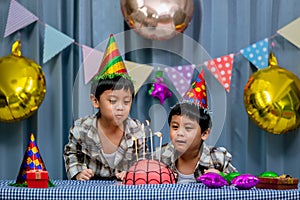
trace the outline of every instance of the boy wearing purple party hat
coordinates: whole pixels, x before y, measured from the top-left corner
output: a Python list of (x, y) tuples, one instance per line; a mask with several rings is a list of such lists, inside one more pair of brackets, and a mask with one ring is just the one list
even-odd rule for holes
[(215, 147), (206, 145), (205, 140), (209, 137), (212, 124), (210, 114), (209, 116), (208, 109), (205, 79), (203, 78), (204, 72), (203, 70), (192, 84), (191, 88), (186, 93), (183, 97), (182, 101), (176, 104), (171, 110), (169, 114), (168, 120), (170, 131), (170, 136), (171, 142), (163, 146), (161, 152), (161, 161), (167, 165), (174, 173), (176, 178), (177, 183), (188, 183), (195, 182), (198, 177), (205, 173), (212, 172), (218, 173), (222, 172), (226, 174), (234, 172), (237, 172), (236, 168), (232, 166), (231, 161), (232, 155), (223, 147)]

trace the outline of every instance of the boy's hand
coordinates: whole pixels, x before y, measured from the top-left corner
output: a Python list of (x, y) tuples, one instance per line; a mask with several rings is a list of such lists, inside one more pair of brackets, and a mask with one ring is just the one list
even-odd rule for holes
[(219, 175), (220, 171), (219, 170), (212, 168), (208, 169), (206, 169), (205, 168), (204, 173), (214, 172), (212, 173), (218, 173)]
[(89, 180), (94, 176), (94, 172), (90, 169), (84, 169), (84, 170), (77, 174), (76, 176), (76, 180)]
[(122, 181), (123, 181), (124, 178), (126, 174), (126, 171), (121, 171), (123, 172), (116, 173), (116, 178)]

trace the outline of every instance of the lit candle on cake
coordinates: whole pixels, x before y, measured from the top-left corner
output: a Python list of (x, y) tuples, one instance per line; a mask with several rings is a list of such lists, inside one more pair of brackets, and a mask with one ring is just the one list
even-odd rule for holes
[(132, 139), (134, 143), (135, 147), (136, 160), (138, 161), (138, 148), (136, 136), (135, 138), (133, 135)]
[(162, 146), (162, 133), (160, 132), (156, 132), (155, 135), (160, 138), (159, 149), (159, 156), (158, 160), (160, 163), (161, 158)]
[(142, 123), (141, 128), (142, 128), (143, 136), (143, 161), (145, 158), (146, 144), (146, 135), (144, 125), (144, 123)]
[(149, 131), (150, 137), (150, 141), (151, 155), (152, 161), (153, 159), (153, 136), (152, 131), (149, 125), (150, 125), (149, 121), (147, 119), (146, 121)]

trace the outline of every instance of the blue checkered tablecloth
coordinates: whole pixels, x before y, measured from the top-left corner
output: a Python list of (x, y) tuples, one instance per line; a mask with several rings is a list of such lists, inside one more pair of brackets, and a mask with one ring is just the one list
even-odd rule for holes
[(120, 183), (113, 181), (82, 181), (60, 180), (51, 180), (57, 186), (48, 188), (30, 188), (9, 186), (9, 183), (14, 183), (14, 180), (0, 180), (0, 199), (3, 200), (81, 200), (85, 199), (90, 200), (120, 199), (121, 200), (125, 199), (154, 200), (172, 199), (189, 200), (199, 199), (200, 200), (206, 200), (215, 199), (213, 200), (232, 199), (249, 200), (254, 199), (277, 200), (300, 200), (300, 183), (298, 189), (286, 190), (257, 189), (253, 188), (249, 190), (239, 190), (232, 186), (228, 186), (217, 189), (210, 189), (201, 183), (185, 184), (173, 184), (151, 185), (139, 185), (135, 186), (121, 185)]

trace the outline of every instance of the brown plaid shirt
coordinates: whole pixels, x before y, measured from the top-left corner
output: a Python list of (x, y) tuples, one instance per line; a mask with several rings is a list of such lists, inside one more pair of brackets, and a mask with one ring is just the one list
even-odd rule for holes
[(129, 118), (124, 122), (125, 126), (125, 132), (116, 153), (114, 163), (114, 168), (111, 168), (106, 160), (102, 149), (102, 145), (96, 127), (97, 117), (94, 115), (83, 118), (81, 118), (75, 121), (73, 126), (70, 130), (69, 137), (69, 142), (65, 145), (64, 152), (65, 165), (68, 178), (70, 179), (74, 179), (76, 175), (84, 169), (92, 169), (95, 175), (95, 177), (112, 179), (115, 177), (115, 173), (128, 170), (131, 165), (136, 161), (135, 145), (132, 138), (134, 135), (137, 139), (138, 153), (140, 159), (143, 152), (143, 134), (140, 121)]
[[(227, 152), (227, 150), (223, 147), (216, 147), (208, 146), (203, 142), (202, 146), (200, 148), (200, 155), (201, 155), (199, 160), (194, 171), (195, 180), (196, 179), (201, 175), (203, 174), (205, 169), (209, 169), (213, 168), (225, 173), (237, 172), (237, 169), (230, 163), (232, 158), (231, 154)], [(174, 147), (170, 142), (162, 147), (161, 160), (164, 163), (174, 172), (176, 179), (177, 179), (176, 161), (178, 157)], [(158, 151), (156, 151), (156, 158), (158, 155)]]

